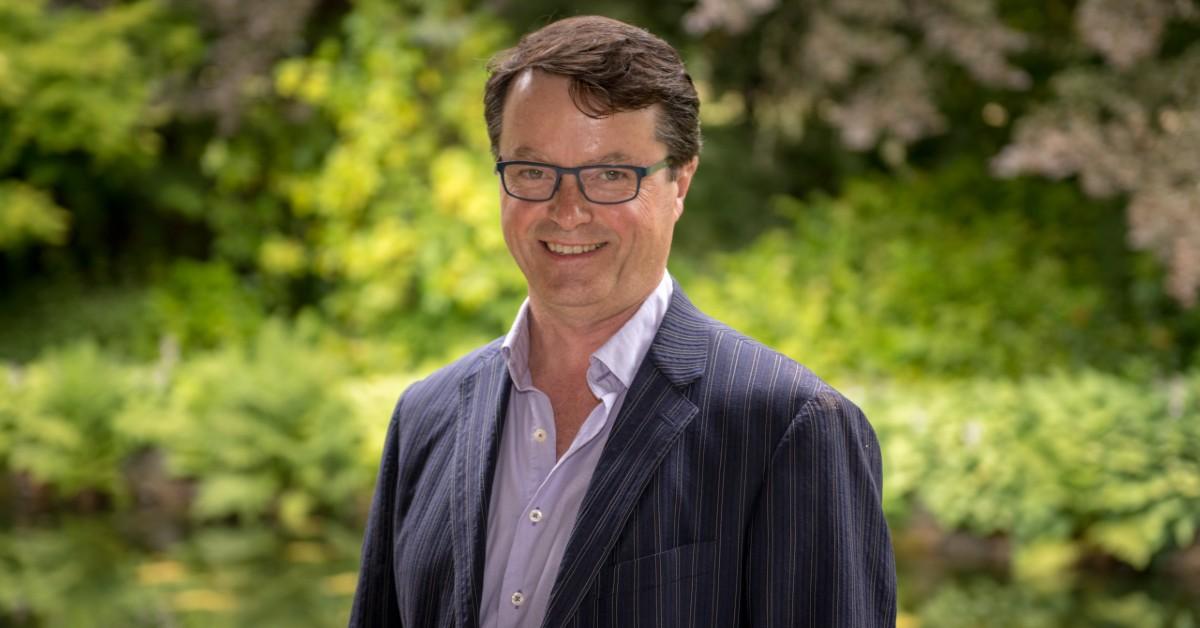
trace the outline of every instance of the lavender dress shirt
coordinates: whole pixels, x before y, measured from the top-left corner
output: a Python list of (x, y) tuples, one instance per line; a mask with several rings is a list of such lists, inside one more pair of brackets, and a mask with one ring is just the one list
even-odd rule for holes
[(556, 461), (554, 417), (549, 397), (533, 386), (529, 371), (528, 300), (522, 306), (501, 347), (512, 383), (491, 493), (480, 620), (481, 628), (538, 627), (542, 622), (565, 548), (585, 493), (622, 402), (666, 312), (673, 289), (671, 277), (665, 271), (662, 280), (631, 319), (591, 356), (586, 382), (600, 402), (589, 414), (566, 453)]

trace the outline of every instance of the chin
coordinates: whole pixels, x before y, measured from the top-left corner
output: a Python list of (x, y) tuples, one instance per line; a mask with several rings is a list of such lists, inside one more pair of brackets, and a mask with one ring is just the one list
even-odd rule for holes
[(578, 280), (574, 281), (554, 282), (543, 282), (538, 292), (544, 302), (562, 307), (585, 307), (604, 303), (610, 299), (614, 291), (601, 286), (603, 282), (593, 281), (582, 282)]

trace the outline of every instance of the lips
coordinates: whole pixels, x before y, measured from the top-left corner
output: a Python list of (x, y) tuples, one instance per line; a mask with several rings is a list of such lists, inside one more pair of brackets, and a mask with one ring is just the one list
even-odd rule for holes
[(543, 241), (545, 247), (553, 253), (560, 255), (579, 255), (591, 252), (600, 249), (608, 243), (603, 242), (586, 244), (572, 245)]

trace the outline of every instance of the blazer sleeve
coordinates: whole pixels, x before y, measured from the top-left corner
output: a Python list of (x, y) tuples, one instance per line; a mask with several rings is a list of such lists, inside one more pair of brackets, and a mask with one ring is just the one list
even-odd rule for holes
[(746, 576), (745, 625), (757, 627), (840, 627), (871, 628), (896, 625), (896, 577), (890, 537), (881, 506), (882, 460), (877, 439), (861, 410), (839, 394), (829, 390), (810, 399), (795, 416), (774, 452), (765, 482), (755, 504), (749, 530)]
[(402, 627), (396, 596), (395, 575), (393, 561), (393, 542), (394, 538), (399, 455), (399, 421), (402, 399), (398, 403), (389, 424), (375, 490), (364, 536), (359, 577), (349, 621), (350, 628), (386, 627)]

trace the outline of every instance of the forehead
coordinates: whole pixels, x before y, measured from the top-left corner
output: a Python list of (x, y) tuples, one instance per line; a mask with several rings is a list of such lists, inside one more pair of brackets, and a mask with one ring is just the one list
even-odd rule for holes
[(532, 70), (519, 74), (509, 86), (502, 119), (499, 147), (502, 159), (534, 159), (565, 165), (605, 161), (617, 156), (632, 161), (659, 160), (665, 152), (665, 146), (655, 138), (657, 107), (612, 113), (601, 117), (590, 116), (579, 109), (570, 94), (570, 78)]

